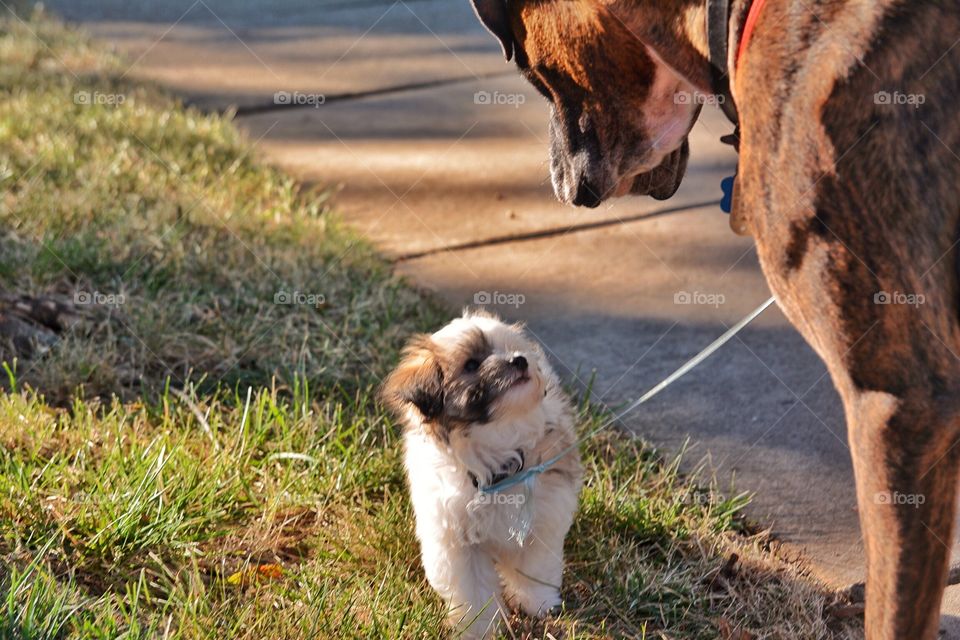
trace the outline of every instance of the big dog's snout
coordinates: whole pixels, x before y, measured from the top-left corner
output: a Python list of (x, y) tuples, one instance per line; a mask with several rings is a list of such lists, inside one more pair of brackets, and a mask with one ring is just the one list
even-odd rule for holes
[(551, 178), (556, 197), (561, 201), (578, 206), (597, 207), (603, 200), (607, 190), (607, 181), (604, 176), (602, 158), (596, 136), (585, 117), (576, 131), (564, 132), (565, 126), (552, 117), (550, 124), (551, 142)]

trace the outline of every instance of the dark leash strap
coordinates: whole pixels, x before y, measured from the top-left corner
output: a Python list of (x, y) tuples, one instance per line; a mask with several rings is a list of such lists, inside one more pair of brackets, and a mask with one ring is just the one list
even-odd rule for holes
[(730, 4), (729, 0), (707, 0), (706, 25), (710, 62), (712, 70), (712, 82), (714, 94), (723, 98), (720, 102), (721, 109), (729, 120), (734, 124), (738, 125), (738, 113), (730, 89), (730, 76), (728, 63), (729, 47), (729, 34)]
[[(730, 90), (731, 70), (728, 63), (730, 56), (730, 44), (729, 40), (731, 13), (730, 0), (706, 0), (706, 25), (709, 59), (712, 69), (712, 89), (715, 95), (723, 97), (719, 102), (725, 115), (737, 128), (736, 135), (739, 131), (739, 115)], [(734, 42), (734, 66), (739, 69), (739, 61), (747, 49), (767, 0), (748, 0), (745, 17)]]
[[(739, 153), (740, 132), (739, 117), (730, 88), (729, 50), (730, 0), (707, 0), (706, 23), (713, 92), (718, 98), (719, 105), (724, 114), (735, 126), (734, 133), (720, 137), (721, 142), (732, 146)], [(736, 176), (736, 172), (731, 176), (727, 176), (721, 180), (722, 197), (720, 207), (723, 212), (729, 214), (732, 210), (733, 189)]]

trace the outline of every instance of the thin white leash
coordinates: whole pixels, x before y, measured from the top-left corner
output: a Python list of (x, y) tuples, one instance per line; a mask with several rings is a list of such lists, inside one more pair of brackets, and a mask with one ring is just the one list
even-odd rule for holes
[(521, 471), (498, 482), (481, 488), (480, 491), (486, 494), (496, 493), (527, 481), (544, 472), (572, 451), (577, 450), (582, 443), (612, 425), (649, 400), (697, 366), (730, 340), (775, 302), (775, 296), (772, 296), (671, 374), (623, 410), (606, 421), (551, 458), (537, 465)]

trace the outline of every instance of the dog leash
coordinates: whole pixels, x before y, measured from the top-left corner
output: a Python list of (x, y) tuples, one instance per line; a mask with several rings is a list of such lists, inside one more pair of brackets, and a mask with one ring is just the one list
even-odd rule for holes
[(504, 479), (479, 489), (483, 494), (493, 494), (529, 481), (543, 473), (571, 452), (577, 450), (581, 444), (615, 423), (658, 394), (700, 364), (730, 340), (775, 302), (775, 295), (771, 297), (734, 325), (705, 348), (626, 408), (580, 438), (556, 455), (537, 465), (520, 471)]

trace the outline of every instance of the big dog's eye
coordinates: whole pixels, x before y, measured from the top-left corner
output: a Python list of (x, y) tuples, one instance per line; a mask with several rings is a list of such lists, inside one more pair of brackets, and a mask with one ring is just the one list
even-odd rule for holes
[(480, 361), (476, 359), (470, 358), (472, 359), (467, 360), (464, 366), (464, 370), (469, 373), (475, 372), (479, 369), (480, 365)]

